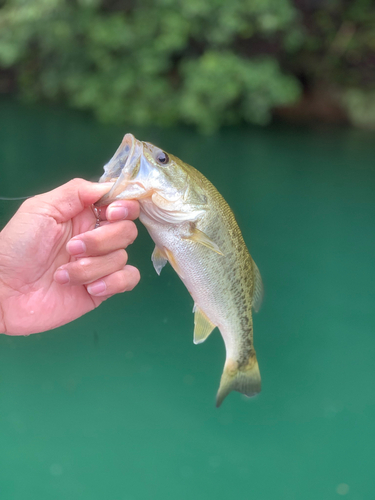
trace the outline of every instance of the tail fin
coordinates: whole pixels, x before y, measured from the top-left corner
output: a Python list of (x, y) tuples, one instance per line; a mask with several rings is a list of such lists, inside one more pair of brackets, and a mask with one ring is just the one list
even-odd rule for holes
[(254, 396), (261, 391), (261, 378), (257, 359), (254, 351), (253, 351), (246, 366), (238, 368), (238, 363), (228, 358), (225, 365), (216, 399), (216, 406), (219, 407), (227, 395), (234, 390), (242, 393), (249, 397)]

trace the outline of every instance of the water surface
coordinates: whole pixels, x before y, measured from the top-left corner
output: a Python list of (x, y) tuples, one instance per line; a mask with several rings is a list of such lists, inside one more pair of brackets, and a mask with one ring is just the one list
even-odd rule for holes
[[(0, 101), (0, 196), (20, 196), (43, 192), (77, 176), (93, 180), (101, 175), (102, 166), (112, 155), (126, 131), (157, 144), (201, 170), (214, 183), (231, 205), (265, 282), (265, 300), (260, 313), (255, 316), (255, 341), (263, 382), (263, 393), (249, 401), (233, 392), (217, 411), (214, 401), (226, 353), (218, 330), (203, 345), (193, 346), (193, 300), (168, 265), (158, 278), (151, 264), (152, 241), (140, 224), (140, 236), (129, 250), (130, 262), (139, 267), (143, 280), (133, 292), (110, 299), (97, 310), (57, 330), (24, 338), (0, 336), (0, 500), (89, 500), (226, 499), (231, 498), (319, 500), (341, 498), (362, 500), (374, 498), (375, 386), (374, 239), (375, 202), (374, 133), (349, 129), (302, 128), (279, 125), (267, 129), (251, 128), (228, 129), (212, 137), (202, 137), (189, 130), (132, 130), (96, 124), (89, 116), (56, 108), (32, 108)], [(0, 221), (3, 226), (20, 202), (0, 202)]]

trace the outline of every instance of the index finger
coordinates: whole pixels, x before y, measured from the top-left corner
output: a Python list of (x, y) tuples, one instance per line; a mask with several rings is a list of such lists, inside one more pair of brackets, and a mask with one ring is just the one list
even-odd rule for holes
[(114, 222), (124, 220), (134, 220), (139, 217), (140, 207), (138, 201), (134, 200), (117, 200), (106, 207), (95, 208), (99, 214), (99, 218), (101, 221), (105, 221)]
[(37, 213), (51, 217), (55, 219), (57, 223), (61, 223), (73, 218), (81, 212), (87, 207), (94, 203), (110, 189), (113, 183), (95, 183), (87, 181), (83, 179), (74, 179), (51, 191), (30, 198), (23, 203), (20, 208), (21, 212), (27, 211), (33, 213)]

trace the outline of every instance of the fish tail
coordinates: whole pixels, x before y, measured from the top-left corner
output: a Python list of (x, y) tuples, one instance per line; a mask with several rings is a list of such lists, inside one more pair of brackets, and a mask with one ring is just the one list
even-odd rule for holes
[(253, 350), (246, 365), (239, 366), (237, 362), (231, 359), (227, 359), (225, 365), (216, 399), (216, 406), (219, 407), (227, 395), (232, 391), (237, 391), (244, 394), (249, 397), (254, 396), (261, 391), (261, 377), (255, 351)]

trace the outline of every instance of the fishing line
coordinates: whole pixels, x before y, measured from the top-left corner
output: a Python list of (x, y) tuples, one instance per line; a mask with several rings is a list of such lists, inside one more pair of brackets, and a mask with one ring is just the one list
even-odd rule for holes
[(13, 201), (24, 200), (32, 197), (33, 196), (19, 197), (4, 197), (0, 196), (0, 201)]
[[(6, 197), (0, 196), (0, 201), (14, 201), (25, 200), (30, 198), (34, 196), (35, 195), (28, 195), (30, 196), (18, 197)], [(95, 179), (90, 179), (91, 182), (97, 182), (97, 177), (93, 178)]]

